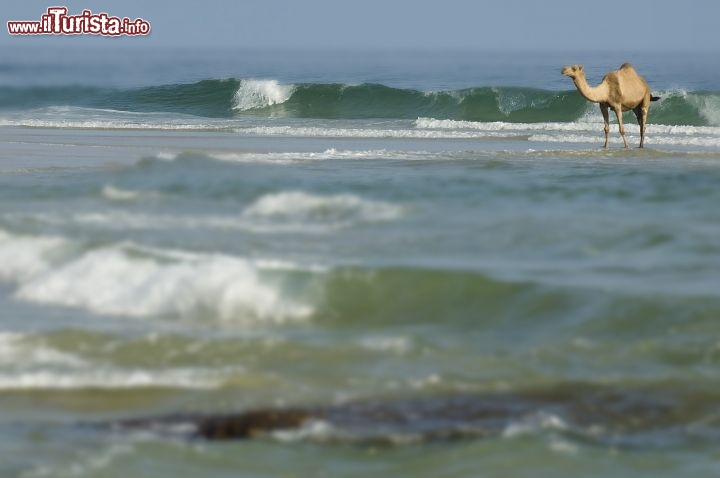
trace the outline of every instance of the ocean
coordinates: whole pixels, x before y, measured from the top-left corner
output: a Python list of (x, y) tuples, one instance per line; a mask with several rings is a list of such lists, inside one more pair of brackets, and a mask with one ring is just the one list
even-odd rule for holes
[[(31, 46), (0, 51), (0, 477), (394, 476), (621, 477), (719, 476), (720, 463), (720, 66), (712, 53), (327, 51), (44, 49)], [(624, 149), (614, 121), (606, 151), (599, 108), (583, 99), (559, 69), (566, 64), (583, 63), (591, 85), (629, 60), (661, 99), (650, 107), (645, 149), (638, 149), (639, 130), (632, 114), (625, 117), (631, 149)], [(238, 433), (227, 423), (260, 416), (267, 422)]]

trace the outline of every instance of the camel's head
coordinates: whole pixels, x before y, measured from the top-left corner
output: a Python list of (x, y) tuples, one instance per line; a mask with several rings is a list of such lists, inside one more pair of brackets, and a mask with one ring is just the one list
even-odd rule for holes
[(575, 65), (565, 66), (561, 71), (562, 74), (571, 78), (574, 79), (578, 76), (583, 74), (584, 73), (583, 68), (581, 65)]

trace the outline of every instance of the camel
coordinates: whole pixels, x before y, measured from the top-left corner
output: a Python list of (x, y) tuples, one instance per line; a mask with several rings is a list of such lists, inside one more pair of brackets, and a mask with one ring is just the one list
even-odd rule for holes
[(573, 65), (564, 67), (561, 71), (562, 74), (571, 78), (581, 95), (589, 101), (599, 104), (604, 121), (605, 142), (603, 148), (608, 148), (609, 124), (609, 109), (612, 108), (618, 119), (620, 133), (624, 143), (624, 147), (628, 148), (622, 116), (622, 112), (631, 110), (635, 113), (640, 129), (640, 148), (644, 148), (645, 128), (650, 102), (658, 100), (659, 97), (652, 96), (648, 85), (644, 78), (637, 73), (631, 64), (625, 63), (619, 69), (608, 72), (598, 86), (592, 87), (588, 85), (582, 65)]

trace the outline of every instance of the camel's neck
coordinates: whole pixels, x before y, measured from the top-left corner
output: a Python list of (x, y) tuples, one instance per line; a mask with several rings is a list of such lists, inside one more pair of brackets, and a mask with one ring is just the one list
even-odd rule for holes
[(608, 95), (607, 83), (603, 82), (599, 85), (595, 87), (591, 87), (588, 83), (584, 75), (576, 76), (573, 81), (581, 95), (591, 102), (595, 102), (597, 103), (607, 101)]

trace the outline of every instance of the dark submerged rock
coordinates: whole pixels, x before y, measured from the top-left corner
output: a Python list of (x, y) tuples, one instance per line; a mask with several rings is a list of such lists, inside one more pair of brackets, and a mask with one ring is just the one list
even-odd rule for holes
[(720, 393), (691, 393), (675, 390), (624, 390), (592, 386), (571, 385), (519, 392), (417, 397), (409, 399), (354, 401), (334, 405), (284, 408), (262, 408), (231, 414), (197, 414), (160, 416), (117, 421), (112, 424), (114, 429), (149, 430), (207, 440), (243, 440), (270, 435), (278, 431), (296, 430), (313, 421), (324, 422), (335, 434), (329, 441), (381, 444), (446, 441), (501, 435), (511, 425), (525, 421), (542, 423), (542, 417), (553, 417), (551, 421), (559, 425), (557, 430), (582, 440), (619, 446), (640, 446), (644, 443), (677, 443), (690, 435), (720, 438)]

